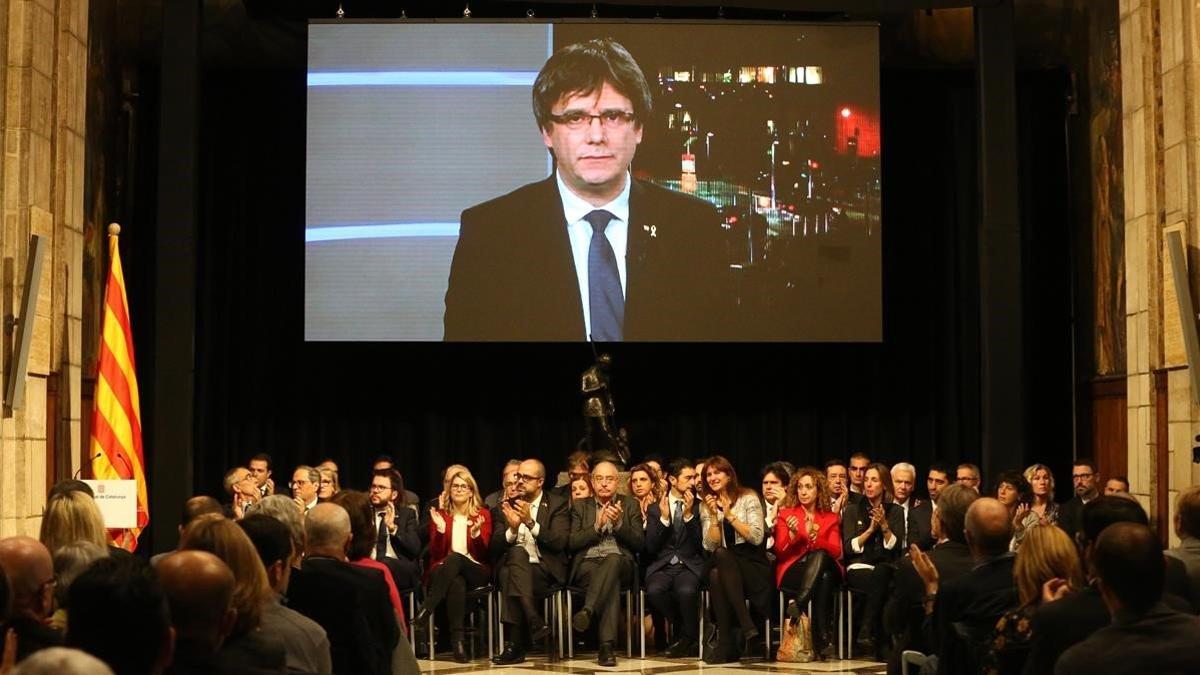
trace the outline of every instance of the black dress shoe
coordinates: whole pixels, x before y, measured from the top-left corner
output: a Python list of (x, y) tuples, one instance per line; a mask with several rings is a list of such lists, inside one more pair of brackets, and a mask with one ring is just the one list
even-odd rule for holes
[(455, 662), (460, 663), (468, 663), (470, 660), (466, 652), (464, 641), (459, 639), (453, 641), (453, 657)]
[(705, 663), (712, 665), (715, 664), (736, 663), (739, 659), (734, 647), (727, 645), (719, 645), (714, 649), (708, 651), (703, 659)]
[(590, 627), (590, 623), (592, 616), (592, 612), (585, 607), (574, 614), (572, 620), (572, 626), (576, 632), (584, 632)]
[(683, 658), (695, 655), (698, 645), (694, 642), (685, 638), (681, 638), (672, 644), (668, 646), (664, 654), (667, 658)]
[(495, 656), (492, 660), (496, 665), (507, 665), (523, 663), (525, 660), (525, 656), (524, 652), (518, 649), (512, 644), (507, 644), (503, 652)]
[(550, 629), (548, 625), (543, 621), (538, 624), (531, 624), (529, 628), (530, 632), (529, 638), (531, 643), (540, 643), (549, 635)]
[(612, 667), (616, 666), (616, 660), (612, 643), (603, 643), (599, 645), (598, 658), (598, 665), (605, 667)]
[(759, 631), (755, 628), (750, 628), (750, 629), (742, 631), (743, 645), (742, 654), (745, 655), (750, 653), (752, 647), (756, 646), (756, 642), (760, 635)]

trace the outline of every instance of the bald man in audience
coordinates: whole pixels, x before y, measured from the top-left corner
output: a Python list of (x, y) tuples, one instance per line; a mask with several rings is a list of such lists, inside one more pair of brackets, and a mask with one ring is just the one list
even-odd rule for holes
[(60, 632), (47, 626), (44, 622), (53, 609), (52, 600), (55, 580), (51, 555), (44, 545), (36, 539), (21, 536), (0, 539), (0, 567), (8, 578), (12, 600), (9, 618), (0, 635), (6, 634), (8, 628), (14, 631), (18, 640), (17, 662), (43, 648), (62, 645), (63, 636)]
[(1162, 673), (1200, 673), (1200, 618), (1170, 609), (1162, 600), (1165, 577), (1164, 557), (1156, 536), (1147, 526), (1134, 523), (1117, 523), (1106, 528), (1096, 541), (1091, 561), (1099, 579), (1099, 590), (1113, 622), (1066, 651), (1059, 658), (1054, 669), (1055, 675), (1070, 675)]
[(293, 572), (288, 589), (289, 606), (308, 617), (324, 628), (328, 636), (334, 673), (369, 673), (388, 674), (392, 673), (392, 653), (402, 639), (394, 612), (390, 604), (388, 588), (381, 571), (351, 565), (346, 559), (351, 537), (350, 516), (340, 505), (321, 503), (312, 508), (305, 519), (306, 555), (300, 569)]
[(220, 558), (206, 551), (188, 550), (174, 553), (160, 561), (156, 569), (170, 608), (172, 621), (176, 637), (176, 653), (172, 668), (193, 672), (219, 668), (218, 650), (232, 631), (237, 618), (237, 612), (232, 605), (235, 580), (232, 572)]

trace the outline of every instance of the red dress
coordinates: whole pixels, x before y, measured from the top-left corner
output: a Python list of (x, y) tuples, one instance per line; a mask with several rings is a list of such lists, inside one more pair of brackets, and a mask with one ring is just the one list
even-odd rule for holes
[[(488, 509), (480, 508), (476, 515), (469, 518), (467, 525), (467, 552), (474, 561), (482, 566), (486, 574), (490, 576), (489, 548), (492, 531), (491, 515)], [(429, 563), (425, 575), (426, 583), (433, 570), (443, 563), (445, 559), (452, 551), (453, 532), (456, 525), (453, 515), (448, 510), (436, 510), (446, 523), (445, 533), (439, 533), (432, 517), (429, 522), (429, 542), (428, 549)], [(479, 537), (470, 537), (470, 526), (473, 521), (480, 521)]]
[[(818, 511), (812, 515), (818, 529), (816, 540), (809, 540), (807, 528), (805, 524), (806, 512), (802, 505), (780, 510), (775, 523), (776, 582), (777, 589), (789, 567), (812, 551), (820, 549), (825, 550), (841, 569), (842, 543), (839, 518), (836, 513)], [(795, 516), (800, 524), (794, 537), (788, 532), (787, 519), (791, 516)]]

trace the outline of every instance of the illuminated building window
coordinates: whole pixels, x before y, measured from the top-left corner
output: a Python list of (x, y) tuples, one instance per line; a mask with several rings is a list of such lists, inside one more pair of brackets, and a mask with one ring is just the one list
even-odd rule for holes
[(740, 68), (738, 82), (741, 83), (750, 83), (755, 81), (756, 75), (756, 69), (751, 66), (744, 66)]
[(733, 76), (731, 71), (728, 70), (721, 74), (720, 81), (724, 83), (733, 83)]
[(817, 85), (822, 84), (823, 80), (822, 68), (819, 66), (805, 66), (805, 83), (812, 85)]
[(679, 82), (691, 82), (691, 73), (688, 71), (674, 71), (674, 79)]

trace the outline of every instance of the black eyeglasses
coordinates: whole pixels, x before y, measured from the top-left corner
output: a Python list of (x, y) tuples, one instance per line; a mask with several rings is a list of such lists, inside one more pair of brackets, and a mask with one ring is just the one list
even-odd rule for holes
[(550, 114), (549, 118), (556, 123), (564, 126), (571, 130), (580, 130), (590, 127), (592, 120), (599, 120), (604, 128), (612, 130), (625, 128), (636, 119), (636, 115), (631, 112), (619, 110), (606, 110), (597, 114), (593, 114), (580, 111), (572, 111), (561, 114)]

